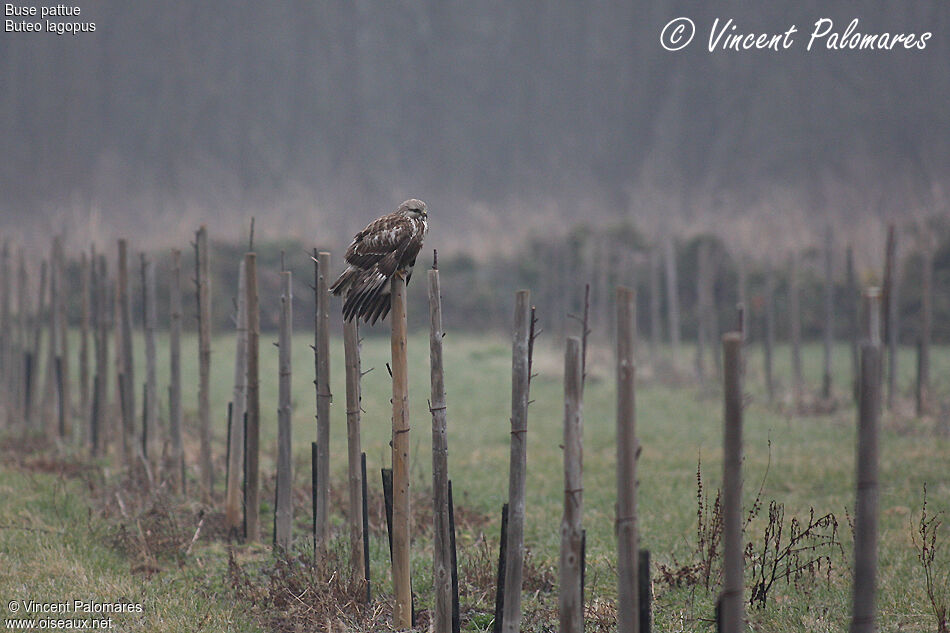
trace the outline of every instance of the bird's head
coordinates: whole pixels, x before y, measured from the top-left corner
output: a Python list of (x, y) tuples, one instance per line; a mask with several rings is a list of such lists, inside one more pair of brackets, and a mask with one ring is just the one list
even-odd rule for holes
[(409, 199), (401, 204), (397, 211), (405, 216), (416, 219), (427, 217), (427, 207), (425, 202), (417, 199)]

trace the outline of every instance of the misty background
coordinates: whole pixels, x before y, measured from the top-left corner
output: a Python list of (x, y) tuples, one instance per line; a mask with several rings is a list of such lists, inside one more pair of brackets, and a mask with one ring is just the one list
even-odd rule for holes
[[(446, 272), (447, 316), (478, 328), (507, 322), (511, 289), (531, 286), (544, 309), (561, 317), (576, 306), (588, 281), (596, 314), (606, 314), (610, 286), (633, 279), (645, 298), (650, 254), (669, 235), (675, 240), (688, 336), (699, 243), (709, 242), (715, 253), (715, 298), (724, 324), (731, 322), (740, 268), (754, 292), (761, 292), (768, 269), (777, 269), (780, 293), (792, 251), (804, 258), (806, 337), (819, 331), (822, 236), (828, 226), (834, 231), (835, 275), (843, 284), (844, 249), (851, 246), (861, 282), (879, 282), (887, 222), (897, 223), (905, 274), (920, 283), (914, 250), (936, 235), (937, 337), (946, 337), (940, 316), (950, 311), (939, 290), (950, 283), (950, 229), (924, 220), (947, 216), (950, 157), (950, 10), (939, 0), (908, 3), (597, 1), (516, 2), (291, 0), (267, 2), (77, 0), (81, 16), (56, 20), (96, 22), (94, 34), (0, 33), (0, 236), (29, 252), (45, 253), (55, 233), (73, 254), (94, 244), (111, 255), (116, 237), (129, 237), (134, 250), (156, 251), (160, 267), (170, 246), (186, 250), (197, 226), (206, 223), (218, 253), (217, 322), (228, 328), (234, 271), (254, 216), (262, 260), (278, 265), (280, 250), (288, 251), (305, 297), (310, 247), (331, 250), (336, 267), (353, 233), (409, 196), (426, 200), (432, 221), (422, 265), (438, 247)], [(806, 52), (807, 37), (818, 18), (831, 18), (838, 34), (856, 17), (859, 33), (933, 33), (924, 50), (828, 51), (822, 43)], [(784, 51), (707, 51), (713, 19), (733, 19), (739, 33), (783, 33), (796, 24), (795, 46)], [(662, 49), (662, 27), (678, 16), (689, 16), (698, 27), (693, 44), (675, 53)], [(904, 293), (902, 310), (912, 316), (920, 306), (915, 294)], [(409, 291), (424, 302), (423, 287), (413, 284)]]

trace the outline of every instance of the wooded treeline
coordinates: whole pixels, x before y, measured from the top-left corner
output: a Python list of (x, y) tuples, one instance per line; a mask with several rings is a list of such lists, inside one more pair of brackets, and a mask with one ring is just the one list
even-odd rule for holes
[[(555, 205), (569, 227), (578, 212), (609, 217), (634, 210), (646, 216), (710, 214), (781, 201), (815, 214), (851, 217), (872, 213), (909, 213), (944, 203), (950, 139), (933, 131), (948, 128), (950, 14), (938, 0), (857, 8), (850, 3), (749, 5), (742, 3), (623, 2), (468, 3), (415, 0), (389, 4), (345, 0), (205, 3), (182, 0), (154, 3), (90, 0), (82, 4), (82, 19), (99, 25), (95, 33), (72, 36), (9, 34), (0, 39), (0, 189), (0, 219), (33, 220), (69, 207), (86, 213), (93, 208), (104, 225), (134, 214), (174, 218), (199, 210), (203, 218), (290, 205), (301, 218), (319, 214), (336, 223), (350, 213), (378, 214), (409, 194), (425, 197), (443, 225), (466, 230), (479, 203), (507, 210), (501, 219), (514, 228), (529, 220), (538, 199)], [(925, 50), (874, 52), (804, 50), (806, 35), (819, 17), (832, 17), (839, 32), (856, 16), (863, 32), (934, 32)], [(791, 51), (707, 52), (705, 43), (715, 17), (735, 19), (740, 31), (781, 32), (796, 23), (800, 40)], [(663, 50), (658, 41), (664, 24), (682, 14), (697, 24), (696, 42), (678, 54)]]

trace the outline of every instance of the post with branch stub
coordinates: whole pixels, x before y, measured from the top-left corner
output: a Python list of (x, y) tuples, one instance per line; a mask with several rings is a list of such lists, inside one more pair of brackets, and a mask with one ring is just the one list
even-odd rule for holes
[(502, 631), (509, 633), (520, 631), (521, 626), (521, 596), (523, 580), (526, 464), (527, 420), (529, 401), (533, 319), (529, 290), (521, 290), (516, 293), (512, 350), (512, 385), (509, 481), (509, 510)]
[[(172, 252), (172, 262), (169, 292), (170, 302), (170, 334), (169, 338), (170, 350), (169, 422), (169, 428), (171, 439), (171, 484), (174, 491), (181, 494), (184, 490), (184, 459), (181, 391), (182, 387), (181, 366), (182, 299), (181, 278), (181, 251), (175, 248)], [(240, 426), (239, 420), (234, 426)]]
[(245, 451), (245, 537), (247, 541), (254, 542), (260, 540), (259, 503), (259, 438), (260, 416), (259, 381), (259, 354), (260, 316), (258, 290), (256, 254), (252, 252), (245, 255), (245, 278), (247, 298), (247, 373)]
[(743, 397), (742, 392), (742, 336), (735, 331), (722, 336), (724, 375), (724, 444), (723, 477), (723, 586), (721, 597), (722, 632), (727, 633), (739, 633), (743, 628), (744, 615), (743, 600), (743, 569), (741, 483)]
[(330, 273), (330, 253), (324, 252), (318, 253), (314, 248), (313, 257), (315, 268), (315, 344), (314, 348), (315, 362), (316, 413), (317, 431), (317, 471), (318, 483), (316, 491), (315, 550), (320, 565), (325, 561), (329, 535), (329, 472), (330, 408), (331, 397), (330, 386), (329, 333), (329, 294), (327, 277)]
[(430, 380), (431, 392), (430, 407), (432, 418), (433, 502), (433, 582), (435, 594), (435, 616), (433, 622), (433, 632), (438, 633), (451, 633), (452, 623), (451, 551), (450, 546), (448, 514), (447, 416), (443, 364), (443, 332), (441, 297), (439, 272), (434, 262), (432, 270), (428, 271), (428, 294), (430, 318)]
[(583, 629), (583, 611), (581, 581), (582, 513), (583, 502), (582, 461), (583, 444), (582, 437), (582, 401), (583, 377), (581, 355), (581, 341), (576, 337), (568, 337), (565, 357), (564, 398), (564, 507), (561, 525), (559, 607), (560, 629), (563, 633), (580, 633)]
[(292, 327), (292, 276), (290, 271), (281, 271), (280, 276), (281, 288), (278, 363), (279, 380), (278, 389), (278, 446), (275, 535), (275, 545), (280, 551), (288, 552), (290, 547), (293, 515), (292, 466), (292, 406), (291, 397), (292, 375), (291, 371)]
[(199, 387), (198, 398), (199, 412), (200, 464), (201, 483), (205, 494), (211, 494), (213, 487), (213, 477), (211, 447), (210, 380), (211, 350), (211, 320), (210, 257), (208, 246), (207, 228), (203, 224), (196, 234), (196, 281), (198, 312), (199, 340)]
[(412, 627), (412, 608), (410, 574), (410, 536), (409, 455), (410, 451), (409, 432), (407, 345), (407, 326), (405, 280), (398, 272), (392, 278), (391, 352), (392, 356), (393, 409), (392, 448), (393, 483), (393, 583), (395, 598), (393, 625), (398, 629), (407, 629)]
[(618, 633), (637, 633), (639, 629), (638, 584), (638, 541), (636, 495), (637, 482), (636, 465), (638, 448), (635, 427), (635, 374), (636, 368), (634, 342), (635, 314), (635, 293), (631, 288), (618, 287), (616, 292), (617, 328), (616, 352), (617, 406), (617, 506), (616, 531), (618, 542)]
[(366, 582), (363, 527), (364, 523), (362, 495), (363, 485), (361, 435), (361, 378), (360, 345), (357, 319), (343, 322), (346, 404), (348, 474), (350, 558), (351, 577), (355, 580)]
[(878, 436), (881, 400), (880, 359), (880, 347), (876, 342), (866, 341), (861, 348), (861, 380), (858, 414), (857, 464), (854, 542), (854, 575), (851, 633), (872, 633), (875, 629), (875, 608), (877, 549), (878, 494)]
[(229, 439), (228, 456), (228, 475), (226, 483), (225, 512), (225, 521), (229, 534), (236, 534), (241, 524), (241, 487), (244, 458), (244, 427), (243, 422), (246, 409), (247, 361), (247, 340), (248, 336), (247, 317), (246, 267), (243, 261), (239, 267), (235, 317), (236, 339), (234, 374), (234, 382), (232, 394), (232, 431)]

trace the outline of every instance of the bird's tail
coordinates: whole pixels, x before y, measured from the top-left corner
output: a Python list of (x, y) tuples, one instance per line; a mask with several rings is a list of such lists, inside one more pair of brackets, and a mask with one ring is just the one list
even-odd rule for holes
[(364, 271), (352, 280), (344, 300), (343, 313), (345, 321), (350, 321), (355, 317), (371, 325), (380, 319), (385, 319), (391, 308), (391, 291), (390, 278), (377, 270)]
[(338, 296), (344, 293), (353, 282), (360, 271), (358, 268), (352, 266), (348, 266), (335, 282), (331, 286), (329, 289), (331, 293)]

